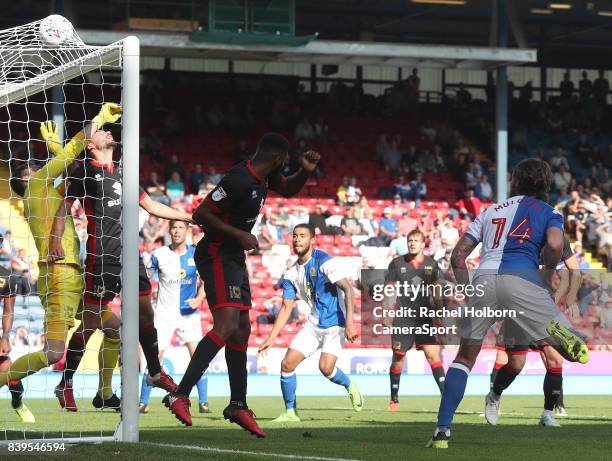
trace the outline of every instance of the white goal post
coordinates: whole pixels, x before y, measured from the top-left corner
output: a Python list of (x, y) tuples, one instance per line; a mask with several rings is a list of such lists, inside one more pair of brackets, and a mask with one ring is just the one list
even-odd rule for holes
[[(123, 111), (121, 123), (122, 167), (122, 278), (121, 304), (127, 308), (122, 310), (121, 355), (121, 419), (113, 435), (100, 433), (99, 437), (86, 433), (75, 438), (64, 438), (63, 428), (39, 429), (35, 431), (37, 435), (30, 438), (27, 430), (23, 428), (23, 434), (17, 430), (20, 440), (59, 440), (66, 442), (102, 441), (115, 440), (137, 442), (139, 438), (138, 407), (139, 379), (138, 350), (138, 317), (139, 151), (139, 96), (140, 74), (140, 46), (138, 38), (130, 36), (121, 41), (105, 46), (90, 46), (83, 43), (72, 27), (68, 38), (58, 45), (51, 45), (42, 40), (39, 30), (42, 19), (22, 26), (0, 31), (0, 124), (6, 124), (6, 129), (10, 133), (11, 107), (19, 106), (27, 113), (27, 104), (42, 104), (45, 114), (49, 105), (46, 94), (52, 87), (61, 86), (63, 91), (73, 79), (88, 82), (86, 75), (93, 71), (98, 71), (98, 76), (104, 84), (104, 70), (109, 70), (114, 76), (121, 71), (121, 103)], [(30, 133), (29, 125), (42, 120), (30, 120), (28, 116), (25, 122), (28, 133), (27, 141), (40, 141), (39, 136)], [(5, 435), (16, 430), (0, 428), (0, 443), (15, 442)], [(83, 95), (83, 114), (87, 103), (85, 83), (81, 83)], [(12, 138), (2, 140), (10, 154)], [(72, 118), (73, 125), (87, 121)], [(8, 405), (7, 399), (0, 399), (0, 405)], [(87, 427), (80, 427), (80, 431), (87, 432)], [(88, 416), (83, 414), (85, 420), (82, 424), (86, 424)], [(28, 399), (27, 389), (23, 400)], [(9, 413), (8, 407), (1, 412)], [(13, 196), (0, 198), (8, 200)], [(102, 88), (102, 101), (105, 96)], [(8, 120), (2, 120), (6, 114)], [(36, 418), (42, 420), (44, 415)], [(43, 92), (44, 98), (38, 95)]]

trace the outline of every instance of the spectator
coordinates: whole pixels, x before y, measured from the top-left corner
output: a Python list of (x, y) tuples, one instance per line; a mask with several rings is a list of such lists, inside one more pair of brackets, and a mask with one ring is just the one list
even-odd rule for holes
[(145, 243), (163, 242), (165, 234), (168, 228), (166, 221), (162, 224), (157, 217), (153, 215), (150, 215), (142, 228), (141, 233)]
[(417, 67), (412, 69), (412, 74), (408, 77), (407, 81), (407, 85), (408, 95), (410, 99), (418, 100), (420, 92), (420, 78), (418, 75), (418, 71)]
[(441, 240), (446, 240), (452, 248), (453, 248), (459, 239), (459, 231), (455, 226), (452, 219), (448, 214), (438, 226), (438, 230), (440, 231), (440, 236)]
[(207, 182), (213, 184), (214, 186), (218, 185), (222, 178), (221, 174), (218, 173), (215, 166), (209, 166), (209, 170), (206, 179)]
[(400, 197), (402, 202), (408, 201), (410, 197), (412, 189), (411, 184), (406, 181), (404, 175), (398, 177), (398, 181), (394, 186), (394, 194)]
[(12, 247), (12, 243), (11, 238), (12, 234), (10, 230), (6, 230), (1, 242), (0, 243), (0, 266), (4, 267), (5, 269), (10, 270), (12, 261), (14, 255), (14, 251)]
[(11, 264), (13, 274), (16, 278), (17, 288), (17, 294), (24, 296), (28, 296), (31, 292), (29, 277), (31, 273), (31, 269), (29, 259), (25, 249), (22, 248), (17, 250), (17, 254), (13, 257)]
[(579, 82), (579, 86), (580, 100), (585, 103), (591, 97), (593, 89), (593, 83), (588, 79), (588, 75), (586, 71), (582, 71), (582, 78)]
[(407, 235), (400, 233), (398, 233), (396, 238), (391, 241), (389, 245), (390, 249), (390, 256), (393, 257), (406, 255), (408, 252)]
[(330, 217), (331, 213), (325, 208), (325, 206), (319, 203), (315, 207), (315, 211), (309, 215), (308, 223), (314, 228), (317, 235), (320, 234), (327, 235), (329, 232), (328, 227), (326, 223), (326, 219)]
[(163, 143), (161, 138), (156, 127), (152, 127), (146, 137), (141, 138), (141, 144), (143, 152), (144, 153), (152, 156), (156, 161), (160, 162), (164, 161), (162, 151)]
[(178, 157), (175, 153), (170, 156), (170, 160), (165, 169), (165, 178), (171, 178), (173, 173), (176, 172), (179, 174), (179, 179), (182, 180), (185, 176), (185, 172), (183, 164), (179, 162)]
[(421, 200), (425, 199), (427, 194), (427, 187), (422, 177), (422, 173), (417, 173), (415, 179), (411, 181), (410, 186), (410, 191), (409, 198), (415, 200), (415, 207), (420, 207)]
[(402, 154), (399, 148), (399, 144), (394, 139), (391, 143), (389, 148), (384, 152), (383, 159), (385, 170), (389, 172), (394, 176), (398, 175), (402, 158)]
[(237, 144), (236, 148), (233, 153), (234, 163), (237, 164), (250, 159), (251, 157), (251, 153), (247, 147), (247, 143), (245, 139), (240, 139)]
[(347, 194), (350, 183), (349, 184), (349, 179), (346, 175), (345, 177), (344, 175), (342, 184), (338, 187), (336, 195), (337, 195), (337, 204), (341, 206), (349, 204), (348, 203), (348, 198)]
[(459, 85), (456, 95), (456, 100), (458, 105), (465, 106), (469, 105), (472, 99), (472, 95), (465, 89), (465, 85), (462, 81)]
[(327, 141), (329, 138), (329, 128), (323, 117), (319, 116), (316, 121), (314, 125), (314, 139), (321, 141)]
[(166, 183), (166, 191), (168, 196), (172, 202), (179, 201), (183, 200), (185, 193), (185, 189), (184, 184), (181, 180), (181, 177), (177, 171), (174, 171), (169, 179)]
[(467, 171), (465, 173), (465, 182), (466, 186), (470, 187), (474, 187), (478, 182), (480, 178), (482, 173), (475, 162), (469, 162), (467, 167)]
[(224, 115), (220, 108), (219, 104), (213, 104), (212, 108), (207, 112), (207, 119), (209, 124), (211, 128), (218, 128), (222, 126), (224, 122)]
[(561, 163), (558, 171), (554, 173), (553, 178), (554, 185), (556, 192), (563, 188), (567, 189), (571, 182), (572, 178), (571, 174), (567, 171), (564, 163)]
[(432, 171), (435, 172), (441, 172), (446, 171), (446, 162), (443, 154), (442, 153), (442, 149), (440, 145), (436, 144), (433, 147), (433, 163), (434, 167)]
[(365, 217), (365, 213), (369, 211), (371, 211), (371, 207), (370, 207), (366, 197), (364, 196), (366, 195), (361, 195), (355, 204), (355, 216), (359, 219), (361, 219)]
[(598, 78), (594, 82), (593, 89), (593, 93), (596, 100), (601, 105), (605, 105), (607, 101), (607, 97), (610, 87), (608, 80), (605, 78), (603, 70), (598, 70)]
[(314, 127), (312, 125), (309, 121), (307, 117), (304, 117), (297, 125), (295, 129), (294, 136), (295, 139), (302, 139), (309, 140), (314, 139), (315, 135)]
[(197, 163), (194, 168), (194, 169), (191, 173), (189, 181), (189, 186), (190, 186), (189, 190), (191, 194), (197, 195), (199, 191), (200, 187), (205, 181), (205, 177), (202, 171), (202, 167), (201, 163)]
[(363, 233), (370, 238), (376, 238), (379, 234), (380, 230), (378, 222), (373, 218), (373, 213), (369, 207), (363, 210), (363, 217), (358, 220), (363, 230)]
[(437, 248), (435, 252), (432, 256), (435, 261), (438, 261), (444, 257), (448, 251), (452, 252), (452, 248), (447, 239), (441, 239), (439, 247)]
[(419, 220), (415, 218), (410, 216), (409, 210), (403, 210), (402, 215), (398, 219), (398, 228), (397, 230), (398, 234), (403, 234), (407, 236), (414, 229), (418, 228), (419, 224)]
[(392, 207), (386, 207), (383, 212), (383, 220), (382, 218), (379, 224), (380, 230), (379, 238), (384, 242), (385, 246), (388, 246), (391, 241), (397, 237), (398, 222), (392, 215)]
[(396, 194), (393, 198), (393, 202), (391, 206), (390, 205), (391, 213), (392, 217), (396, 219), (396, 220), (403, 215), (406, 210), (406, 208), (403, 204), (400, 196)]
[(464, 190), (465, 193), (464, 198), (456, 202), (455, 207), (459, 212), (462, 217), (466, 217), (473, 220), (479, 215), (483, 208), (482, 204), (479, 198), (474, 196), (474, 187), (469, 187)]
[(575, 152), (575, 156), (582, 164), (585, 167), (593, 163), (593, 150), (592, 146), (588, 142), (586, 134), (581, 134), (579, 143), (576, 145)]
[(348, 206), (345, 210), (345, 214), (341, 221), (341, 228), (345, 235), (361, 235), (364, 233), (360, 223), (356, 217), (355, 219), (355, 212), (354, 207)]
[(549, 158), (549, 162), (553, 170), (558, 170), (561, 164), (564, 164), (566, 170), (569, 170), (569, 164), (565, 156), (563, 149), (559, 147), (556, 150), (553, 156)]
[(346, 197), (347, 203), (353, 205), (358, 202), (358, 201), (363, 194), (361, 190), (357, 185), (357, 180), (355, 176), (350, 178), (349, 184), (346, 188)]
[[(262, 304), (261, 314), (257, 316), (256, 321), (259, 324), (274, 324), (282, 305), (282, 297), (278, 296), (265, 300)], [(297, 322), (299, 321), (299, 312), (297, 307), (297, 303), (294, 303), (288, 323)]]
[(29, 346), (31, 341), (29, 339), (27, 330), (22, 326), (17, 327), (13, 336), (11, 340), (11, 345), (14, 347), (25, 346)]
[(389, 143), (388, 143), (386, 134), (381, 134), (378, 139), (377, 143), (375, 147), (375, 159), (382, 164), (384, 164), (384, 160), (385, 154), (390, 147)]
[(568, 100), (572, 97), (574, 90), (574, 83), (570, 80), (570, 76), (569, 72), (564, 72), (564, 78), (559, 87), (561, 100)]
[(493, 189), (491, 185), (488, 180), (488, 176), (485, 174), (483, 174), (480, 179), (480, 181), (476, 184), (475, 189), (475, 194), (481, 201), (486, 202), (493, 200)]
[(165, 204), (169, 204), (170, 200), (166, 193), (166, 188), (164, 184), (159, 180), (158, 174), (155, 170), (150, 172), (149, 180), (144, 184), (144, 188), (149, 195), (154, 200), (161, 202)]

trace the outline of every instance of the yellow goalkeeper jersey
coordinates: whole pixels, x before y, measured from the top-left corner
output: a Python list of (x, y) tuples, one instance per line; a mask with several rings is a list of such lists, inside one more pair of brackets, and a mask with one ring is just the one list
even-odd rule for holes
[[(55, 188), (54, 181), (71, 164), (83, 149), (64, 149), (61, 154), (49, 160), (46, 165), (31, 176), (24, 197), (24, 203), (25, 215), (39, 253), (39, 262), (49, 262), (49, 243), (55, 216), (60, 206), (65, 201), (65, 189), (63, 184)], [(55, 262), (59, 263), (80, 265), (79, 254), (79, 240), (70, 213), (66, 218), (65, 230), (61, 240), (66, 258)]]

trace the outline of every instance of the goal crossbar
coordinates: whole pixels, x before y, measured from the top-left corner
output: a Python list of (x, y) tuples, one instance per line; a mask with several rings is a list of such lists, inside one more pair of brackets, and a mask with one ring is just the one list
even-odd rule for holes
[[(17, 83), (8, 83), (0, 86), (0, 108), (4, 107), (14, 102), (24, 99), (94, 70), (106, 65), (114, 63), (121, 59), (123, 46), (122, 42), (117, 42), (104, 47), (101, 47), (30, 79)], [(4, 50), (0, 48), (0, 59), (4, 59), (2, 57)]]

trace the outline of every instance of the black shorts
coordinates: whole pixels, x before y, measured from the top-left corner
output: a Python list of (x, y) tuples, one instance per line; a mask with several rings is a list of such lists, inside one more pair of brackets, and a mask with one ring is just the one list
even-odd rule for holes
[(506, 319), (502, 324), (496, 340), (496, 349), (505, 350), (509, 355), (525, 354), (531, 350), (535, 351), (540, 350), (540, 347), (530, 339), (528, 334), (523, 331), (516, 323), (511, 320)]
[[(418, 350), (419, 349), (426, 345), (438, 345), (439, 342), (435, 334), (392, 334), (392, 348), (393, 352), (403, 356), (414, 344)], [(393, 327), (416, 327), (421, 326), (426, 322), (421, 322), (417, 319), (408, 319), (399, 317), (395, 317), (393, 323)]]
[(246, 265), (246, 259), (243, 251), (210, 251), (208, 245), (198, 245), (195, 254), (195, 260), (200, 277), (203, 282), (209, 307), (211, 311), (221, 308), (230, 307), (248, 311), (251, 307), (251, 294)]
[[(92, 266), (88, 265), (85, 281), (85, 302), (105, 305), (111, 302), (121, 290), (121, 266), (118, 264), (105, 264), (96, 262)], [(139, 296), (151, 295), (151, 285), (141, 258), (139, 260)]]

